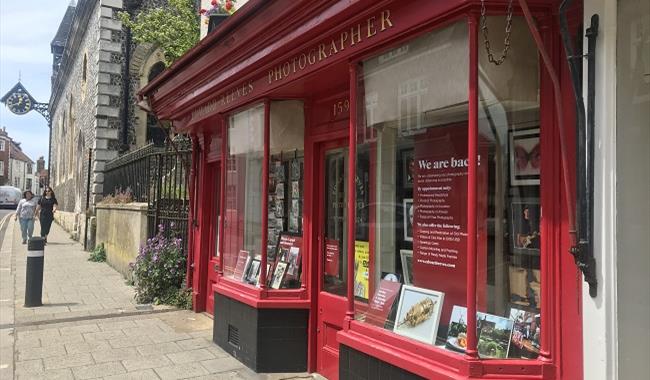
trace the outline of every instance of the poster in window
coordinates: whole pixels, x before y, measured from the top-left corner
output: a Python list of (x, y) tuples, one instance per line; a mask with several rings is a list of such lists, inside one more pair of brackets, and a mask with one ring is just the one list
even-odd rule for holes
[(403, 150), (401, 154), (402, 162), (403, 188), (412, 188), (414, 180), (414, 149), (409, 149), (407, 150)]
[(393, 331), (398, 334), (404, 336), (429, 344), (434, 344), (436, 337), (444, 299), (444, 293), (428, 289), (421, 288), (409, 285), (402, 286), (400, 298)]
[(369, 287), (369, 242), (365, 241), (355, 241), (355, 257), (354, 266), (355, 274), (354, 295), (359, 298), (368, 299)]
[(244, 250), (240, 250), (237, 259), (235, 267), (233, 272), (233, 276), (235, 279), (243, 281), (245, 272), (248, 268), (250, 260), (250, 253)]
[(299, 159), (294, 159), (290, 161), (291, 178), (295, 180), (302, 178), (301, 177), (301, 163)]
[(528, 129), (522, 130), (511, 131), (509, 135), (510, 167), (510, 181), (512, 186), (540, 185), (541, 154), (539, 129)]
[(534, 359), (538, 357), (540, 349), (541, 318), (539, 312), (533, 312), (511, 307), (510, 314), (510, 319), (513, 323), (513, 329), (508, 357), (513, 358), (521, 358)]
[(413, 250), (400, 250), (401, 259), (404, 283), (408, 285), (413, 284)]
[(511, 201), (511, 249), (513, 253), (528, 254), (539, 254), (540, 246), (540, 210), (539, 199), (519, 199)]
[(276, 289), (280, 289), (282, 283), (285, 275), (288, 264), (288, 263), (281, 261), (277, 263), (272, 279), (271, 284), (271, 288)]
[[(513, 329), (513, 321), (507, 318), (480, 312), (476, 312), (476, 318), (477, 336), (478, 340), (477, 347), (480, 358), (502, 359), (507, 358)], [(467, 310), (465, 307), (454, 305), (449, 325), (449, 328), (445, 347), (454, 351), (461, 352), (465, 352), (467, 345)]]
[(251, 284), (256, 284), (258, 281), (259, 274), (260, 268), (260, 260), (258, 259), (254, 259), (250, 261), (250, 262), (244, 276), (244, 282)]
[(404, 232), (404, 240), (413, 242), (413, 223), (415, 211), (414, 208), (413, 199), (408, 198), (403, 200), (403, 206), (404, 224), (403, 228)]
[(299, 199), (300, 197), (300, 185), (299, 181), (292, 181), (291, 184), (291, 197), (294, 199)]
[(324, 267), (325, 274), (331, 276), (339, 278), (339, 259), (340, 253), (338, 240), (326, 238), (325, 243), (325, 260)]
[(277, 199), (284, 199), (284, 190), (285, 192), (284, 183), (282, 182), (280, 182), (276, 184), (275, 195)]
[(287, 265), (284, 269), (282, 287), (291, 288), (296, 288), (300, 287), (300, 277), (302, 257), (301, 258), (302, 242), (302, 236), (285, 233), (281, 233), (278, 245), (277, 259), (286, 263)]
[[(469, 161), (467, 156), (468, 140), (467, 124), (461, 124), (427, 129), (426, 133), (418, 135), (414, 148), (414, 171), (412, 236), (413, 240), (413, 285), (444, 292), (447, 301), (442, 311), (442, 323), (448, 323), (454, 304), (466, 303), (467, 272), (468, 165)], [(476, 215), (477, 237), (477, 304), (480, 308), (486, 302), (487, 262), (487, 193), (488, 165), (480, 163), (487, 158), (487, 141), (479, 134), (476, 179), (477, 183), (476, 206), (472, 206)], [(410, 221), (409, 210), (405, 209), (405, 218)]]
[(365, 316), (365, 321), (369, 323), (383, 328), (387, 322), (388, 316), (399, 293), (401, 285), (399, 282), (390, 281), (383, 279), (380, 283), (371, 300), (368, 307), (368, 310)]

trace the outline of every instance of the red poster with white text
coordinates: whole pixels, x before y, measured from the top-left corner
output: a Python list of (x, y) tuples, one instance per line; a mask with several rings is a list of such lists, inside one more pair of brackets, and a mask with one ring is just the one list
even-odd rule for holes
[[(424, 135), (419, 135), (415, 145), (414, 159), (413, 216), (413, 283), (417, 286), (444, 292), (445, 300), (440, 321), (444, 323), (449, 320), (454, 305), (466, 305), (467, 273), (467, 195), (468, 165), (467, 154), (468, 134), (466, 124), (446, 127), (430, 128)], [(485, 304), (485, 281), (480, 278), (486, 276), (487, 239), (486, 235), (487, 199), (487, 165), (481, 164), (481, 158), (487, 159), (487, 148), (479, 142), (479, 156), (477, 196), (477, 219), (478, 223), (477, 256), (478, 279), (477, 300), (479, 308)]]

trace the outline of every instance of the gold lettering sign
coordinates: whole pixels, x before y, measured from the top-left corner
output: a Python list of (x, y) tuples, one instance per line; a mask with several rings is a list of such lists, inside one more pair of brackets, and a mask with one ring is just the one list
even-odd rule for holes
[(282, 80), (310, 66), (327, 59), (348, 47), (361, 43), (364, 39), (368, 39), (373, 37), (379, 33), (393, 27), (390, 10), (384, 10), (377, 16), (370, 17), (364, 22), (356, 24), (333, 37), (329, 41), (321, 43), (283, 63), (269, 69), (267, 76), (268, 84)]
[(223, 94), (219, 97), (198, 108), (192, 112), (192, 120), (196, 120), (217, 110), (217, 108), (225, 106), (239, 99), (247, 96), (252, 93), (254, 89), (253, 82), (249, 81), (230, 90)]

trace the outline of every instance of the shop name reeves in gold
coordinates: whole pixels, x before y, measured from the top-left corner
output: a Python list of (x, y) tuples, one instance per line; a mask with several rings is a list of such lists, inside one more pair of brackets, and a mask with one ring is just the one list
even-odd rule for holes
[(391, 19), (390, 10), (383, 10), (377, 18), (377, 16), (372, 16), (365, 21), (352, 26), (349, 31), (347, 30), (342, 31), (339, 35), (334, 37), (327, 43), (322, 43), (306, 52), (304, 52), (281, 64), (274, 67), (268, 71), (268, 84), (287, 78), (290, 75), (326, 59), (349, 47), (353, 46), (359, 43), (364, 39), (371, 38), (378, 33), (393, 27), (393, 23)]

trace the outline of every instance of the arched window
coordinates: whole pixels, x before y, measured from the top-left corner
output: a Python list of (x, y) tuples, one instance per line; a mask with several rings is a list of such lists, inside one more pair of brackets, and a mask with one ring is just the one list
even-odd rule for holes
[[(163, 145), (165, 140), (166, 135), (164, 131), (159, 128), (157, 124), (157, 120), (153, 114), (147, 114), (147, 131), (146, 138), (147, 142), (152, 142), (156, 145)], [(151, 66), (147, 78), (149, 83), (156, 77), (164, 71), (165, 67), (163, 62), (159, 61)]]

